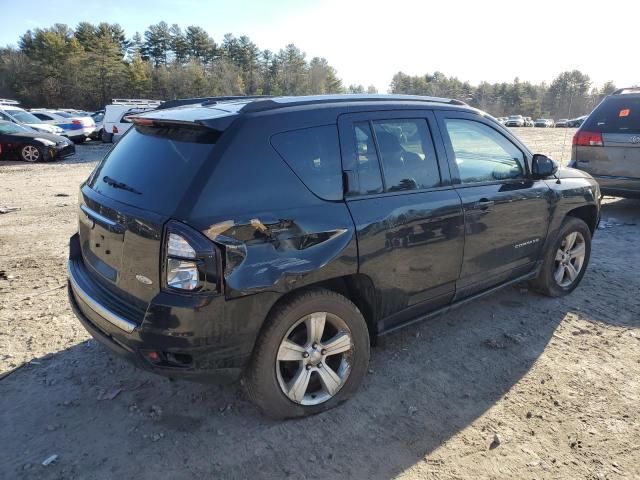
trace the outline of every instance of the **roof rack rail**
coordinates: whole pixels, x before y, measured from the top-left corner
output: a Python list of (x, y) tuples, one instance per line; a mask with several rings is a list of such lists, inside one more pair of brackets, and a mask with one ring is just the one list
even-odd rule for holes
[(249, 103), (242, 108), (241, 112), (245, 113), (265, 111), (275, 109), (296, 106), (316, 104), (380, 101), (378, 102), (401, 101), (407, 101), (431, 103), (439, 103), (462, 106), (467, 104), (459, 100), (447, 98), (409, 95), (399, 95), (393, 94), (389, 95), (379, 94), (336, 94), (338, 95), (293, 96), (262, 99)]
[(612, 95), (617, 95), (635, 93), (640, 93), (640, 86), (635, 86), (631, 87), (621, 88), (613, 92)]
[(156, 107), (162, 104), (164, 102), (160, 100), (140, 99), (131, 99), (113, 98), (111, 105), (138, 106), (152, 106)]
[(256, 96), (225, 96), (203, 97), (190, 98), (171, 100), (164, 102), (157, 109), (165, 109), (188, 105), (195, 105), (199, 104), (204, 105), (212, 105), (222, 101), (245, 100), (260, 99), (273, 98), (270, 96), (254, 95)]
[(19, 105), (20, 103), (19, 101), (11, 99), (8, 99), (0, 98), (0, 105)]

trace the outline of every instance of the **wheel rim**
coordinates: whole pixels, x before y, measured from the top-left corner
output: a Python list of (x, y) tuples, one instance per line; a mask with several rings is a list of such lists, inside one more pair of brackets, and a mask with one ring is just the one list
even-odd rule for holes
[(28, 145), (24, 147), (23, 146), (22, 153), (24, 160), (31, 162), (34, 162), (38, 160), (40, 156), (40, 152), (37, 148), (33, 146)]
[(557, 284), (561, 287), (568, 287), (575, 282), (583, 267), (586, 253), (586, 243), (583, 235), (579, 232), (570, 232), (563, 240), (556, 253), (555, 264), (554, 278)]
[(302, 405), (316, 405), (326, 402), (335, 396), (344, 385), (350, 373), (354, 349), (350, 330), (342, 319), (328, 312), (316, 312), (303, 317), (292, 326), (284, 337), (279, 347), (276, 359), (276, 374), (281, 391), (292, 401)]

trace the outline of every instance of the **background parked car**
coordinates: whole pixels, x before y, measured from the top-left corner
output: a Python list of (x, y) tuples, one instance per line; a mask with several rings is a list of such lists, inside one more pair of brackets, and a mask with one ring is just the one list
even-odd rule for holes
[(535, 121), (535, 127), (548, 128), (550, 128), (554, 126), (554, 124), (553, 120), (549, 119), (540, 118)]
[(3, 158), (8, 158), (12, 156), (27, 162), (49, 161), (63, 158), (75, 154), (75, 146), (70, 140), (64, 137), (43, 132), (38, 132), (28, 127), (16, 123), (0, 120), (0, 148), (3, 154)]
[(621, 89), (606, 97), (587, 118), (574, 136), (573, 141), (571, 166), (588, 172), (597, 180), (604, 194), (627, 197), (640, 198), (640, 87), (635, 88)]
[(79, 116), (66, 112), (58, 110), (38, 109), (32, 109), (31, 112), (45, 123), (58, 126), (64, 130), (64, 134), (70, 138), (74, 142), (79, 143), (84, 142), (91, 134), (95, 129), (95, 123), (91, 117), (85, 116)]
[(162, 101), (157, 100), (137, 99), (113, 99), (112, 104), (105, 107), (103, 121), (103, 132), (101, 137), (103, 142), (108, 143), (115, 142), (133, 125), (123, 117), (129, 114), (138, 113), (154, 109), (161, 105)]
[(37, 131), (59, 135), (64, 133), (62, 129), (54, 125), (47, 124), (29, 112), (19, 107), (19, 102), (14, 100), (4, 99), (0, 99), (0, 120), (8, 121), (25, 125)]
[(568, 124), (569, 120), (565, 118), (564, 119), (560, 119), (556, 122), (555, 123), (555, 127), (561, 128), (565, 128), (569, 126)]
[(524, 117), (521, 115), (511, 115), (504, 124), (508, 127), (523, 127), (525, 123)]
[(568, 120), (568, 126), (571, 127), (576, 128), (581, 126), (584, 121), (588, 116), (589, 115), (585, 115), (572, 119)]

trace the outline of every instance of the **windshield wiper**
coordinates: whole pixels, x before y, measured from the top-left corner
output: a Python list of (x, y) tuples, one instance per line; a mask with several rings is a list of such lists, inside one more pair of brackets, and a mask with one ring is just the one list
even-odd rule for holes
[(120, 182), (108, 176), (104, 176), (103, 179), (104, 182), (114, 188), (119, 189), (125, 190), (131, 192), (135, 194), (141, 195), (142, 193), (122, 182)]

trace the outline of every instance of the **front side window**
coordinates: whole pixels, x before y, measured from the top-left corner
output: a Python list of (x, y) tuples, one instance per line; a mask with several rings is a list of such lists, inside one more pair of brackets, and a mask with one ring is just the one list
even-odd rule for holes
[(522, 178), (525, 171), (523, 171), (524, 155), (521, 150), (505, 137), (494, 129), (479, 122), (463, 119), (445, 119), (446, 128), (451, 142), (460, 179), (463, 184)]
[(383, 170), (386, 191), (416, 190), (436, 187), (440, 185), (440, 176), (434, 148), (430, 136), (426, 119), (404, 119), (402, 120), (392, 120), (374, 121), (373, 126)]
[(48, 120), (52, 120), (52, 117), (49, 116), (41, 113), (34, 113), (35, 116), (40, 119), (43, 120), (47, 121)]

